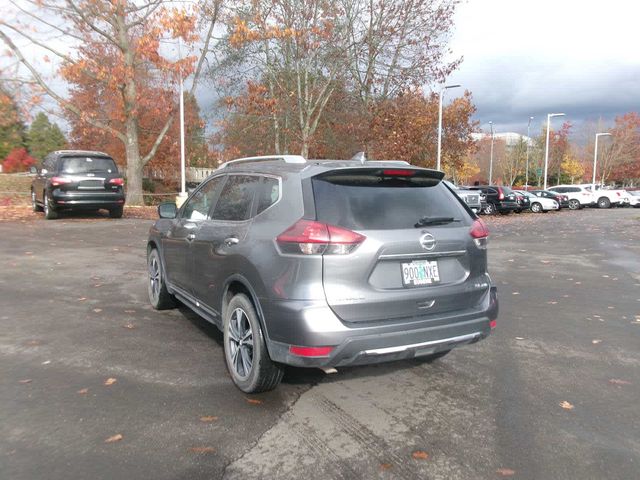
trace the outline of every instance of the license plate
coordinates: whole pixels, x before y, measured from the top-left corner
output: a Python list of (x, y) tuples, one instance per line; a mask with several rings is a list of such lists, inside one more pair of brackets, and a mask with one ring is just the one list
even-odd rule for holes
[(438, 283), (440, 279), (437, 261), (431, 261), (424, 260), (420, 261), (414, 261), (410, 263), (402, 263), (402, 269), (403, 285), (407, 286), (424, 285)]

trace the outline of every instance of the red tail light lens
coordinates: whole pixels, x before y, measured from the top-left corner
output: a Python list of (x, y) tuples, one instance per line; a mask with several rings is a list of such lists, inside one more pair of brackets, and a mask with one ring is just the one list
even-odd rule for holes
[(469, 233), (474, 240), (474, 242), (478, 248), (483, 249), (487, 249), (487, 239), (489, 235), (489, 231), (484, 222), (480, 219), (476, 219), (472, 225)]
[(108, 181), (109, 184), (114, 185), (122, 186), (124, 183), (124, 182), (123, 178), (113, 178)]
[(305, 357), (328, 357), (335, 347), (326, 347), (310, 347), (294, 346), (290, 346), (289, 351), (293, 355)]
[(504, 200), (505, 197), (504, 194), (503, 190), (500, 188), (498, 188), (498, 192), (499, 194), (498, 199), (500, 200)]
[(366, 237), (350, 230), (316, 221), (301, 219), (277, 237), (276, 240), (280, 248), (283, 253), (312, 255), (313, 254), (348, 254), (354, 251), (366, 238)]
[(72, 180), (68, 178), (64, 177), (52, 177), (51, 180), (51, 185), (53, 186), (57, 186), (70, 183), (72, 182)]

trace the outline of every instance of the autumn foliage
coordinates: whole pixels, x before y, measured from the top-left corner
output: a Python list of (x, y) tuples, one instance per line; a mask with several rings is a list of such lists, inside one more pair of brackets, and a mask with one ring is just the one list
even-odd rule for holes
[(9, 173), (24, 172), (29, 170), (29, 167), (33, 166), (36, 162), (34, 158), (30, 156), (25, 148), (16, 148), (9, 153), (3, 162), (3, 173)]

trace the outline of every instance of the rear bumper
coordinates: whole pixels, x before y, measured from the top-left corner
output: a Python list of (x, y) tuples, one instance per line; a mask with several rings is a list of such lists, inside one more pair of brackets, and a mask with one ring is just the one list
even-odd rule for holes
[(58, 208), (106, 208), (123, 206), (125, 202), (125, 197), (124, 192), (65, 192), (58, 189), (53, 190), (51, 197), (53, 204)]
[(498, 202), (496, 203), (495, 204), (496, 210), (499, 212), (514, 211), (519, 209), (528, 208), (526, 207), (521, 206), (515, 202)]
[[(409, 322), (368, 324), (364, 326), (350, 327), (344, 324), (325, 303), (282, 301), (263, 304), (263, 311), (267, 334), (268, 349), (272, 360), (290, 365), (305, 367), (332, 367), (370, 364), (404, 359), (427, 355), (478, 341), (487, 337), (491, 332), (490, 322), (498, 317), (498, 304), (496, 287), (492, 287), (476, 309), (452, 312), (442, 315), (418, 318)], [(304, 357), (291, 354), (288, 348), (293, 345), (300, 346), (330, 346), (334, 348), (328, 356), (318, 357)]]

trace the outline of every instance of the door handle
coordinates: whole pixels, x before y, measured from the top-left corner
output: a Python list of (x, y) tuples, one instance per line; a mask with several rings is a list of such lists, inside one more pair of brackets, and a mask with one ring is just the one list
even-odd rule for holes
[(235, 245), (239, 243), (239, 239), (235, 237), (229, 237), (224, 240), (225, 245), (230, 246)]
[(186, 236), (186, 240), (189, 241), (193, 241), (195, 239), (196, 235), (192, 233)]

